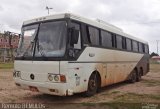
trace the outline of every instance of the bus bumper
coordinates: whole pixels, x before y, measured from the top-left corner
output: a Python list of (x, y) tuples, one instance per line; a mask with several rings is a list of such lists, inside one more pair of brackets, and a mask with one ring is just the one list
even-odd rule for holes
[(15, 83), (19, 88), (27, 90), (30, 90), (34, 92), (39, 92), (47, 94), (62, 96), (68, 96), (73, 95), (73, 90), (68, 88), (67, 87), (67, 83), (59, 83), (45, 82), (41, 83), (43, 82), (39, 82), (27, 81), (15, 78)]

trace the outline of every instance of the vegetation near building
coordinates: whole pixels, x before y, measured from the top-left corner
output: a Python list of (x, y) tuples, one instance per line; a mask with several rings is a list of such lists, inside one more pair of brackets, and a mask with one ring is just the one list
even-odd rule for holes
[(150, 56), (152, 58), (154, 56), (160, 56), (156, 53), (152, 52)]

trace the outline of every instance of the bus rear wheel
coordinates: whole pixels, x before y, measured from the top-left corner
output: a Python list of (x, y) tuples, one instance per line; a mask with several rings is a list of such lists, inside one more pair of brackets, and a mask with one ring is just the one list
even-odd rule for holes
[(98, 81), (97, 74), (93, 73), (93, 75), (92, 73), (89, 79), (88, 86), (88, 88), (86, 92), (85, 91), (85, 96), (89, 97), (92, 96), (97, 92), (98, 88)]
[(141, 79), (143, 71), (141, 68), (137, 75), (137, 81), (136, 79), (137, 82), (141, 81)]
[(131, 75), (130, 81), (131, 83), (135, 83), (137, 78), (136, 71), (135, 69)]

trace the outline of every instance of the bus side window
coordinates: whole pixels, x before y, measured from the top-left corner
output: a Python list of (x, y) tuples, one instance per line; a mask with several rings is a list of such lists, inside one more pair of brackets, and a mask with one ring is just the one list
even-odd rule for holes
[(145, 52), (145, 46), (146, 45), (142, 44), (142, 50), (144, 54)]
[(145, 45), (145, 53), (149, 53), (149, 50), (148, 45)]
[(81, 27), (81, 32), (82, 30), (81, 34), (82, 32), (81, 36), (82, 34), (83, 44), (90, 44), (90, 38), (88, 36), (87, 31), (86, 27), (87, 28), (86, 24), (83, 24), (82, 22)]
[(122, 48), (125, 49), (126, 49), (126, 38), (124, 37), (122, 37)]
[(112, 33), (112, 47), (116, 48), (117, 46), (116, 39), (116, 35)]
[(77, 44), (74, 44), (74, 48), (77, 49), (81, 49), (81, 30), (80, 32), (81, 28), (80, 30), (80, 24), (72, 22), (71, 25), (71, 27), (77, 29), (75, 30), (79, 30), (79, 36)]
[(118, 49), (122, 49), (122, 36), (116, 35), (117, 47)]
[(93, 27), (90, 27), (89, 25), (88, 30), (89, 34), (88, 34), (90, 38), (91, 44), (94, 45), (99, 45), (99, 30)]
[(128, 51), (131, 51), (132, 49), (131, 43), (131, 39), (128, 39), (127, 37), (126, 42), (126, 47)]
[(133, 51), (138, 52), (138, 42), (136, 41), (132, 41)]
[(108, 32), (104, 31), (101, 31), (101, 35), (102, 41), (101, 39), (102, 43), (101, 41), (102, 45), (102, 46), (107, 47), (112, 47), (112, 34)]
[(143, 53), (142, 43), (139, 42), (139, 52), (142, 53)]

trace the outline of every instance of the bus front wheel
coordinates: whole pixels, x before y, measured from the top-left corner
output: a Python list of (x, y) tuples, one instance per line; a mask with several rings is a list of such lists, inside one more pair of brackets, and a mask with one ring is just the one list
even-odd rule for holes
[(86, 92), (85, 91), (85, 96), (89, 97), (94, 95), (97, 91), (98, 87), (98, 77), (96, 73), (92, 73), (89, 79), (88, 86), (88, 88)]

